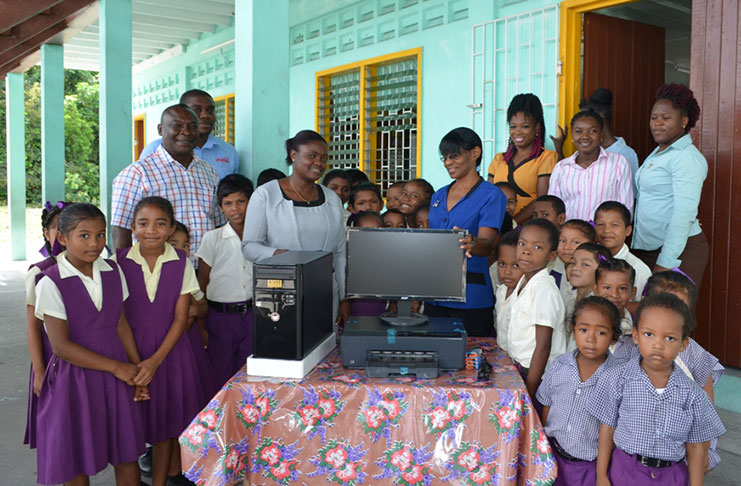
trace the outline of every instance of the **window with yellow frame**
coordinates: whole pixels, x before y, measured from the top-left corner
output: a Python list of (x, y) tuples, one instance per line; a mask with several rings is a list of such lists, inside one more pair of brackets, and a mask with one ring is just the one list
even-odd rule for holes
[(420, 176), (420, 132), (421, 78), (418, 71), (421, 61), (421, 47), (385, 56), (370, 59), (320, 72), (316, 76), (316, 129), (329, 141), (329, 168), (358, 168), (364, 171), (374, 183), (378, 184), (384, 194), (393, 182), (409, 180)]
[(234, 118), (234, 94), (230, 94), (215, 98), (214, 97), (216, 122), (212, 131), (213, 135), (224, 140), (234, 146), (235, 141)]

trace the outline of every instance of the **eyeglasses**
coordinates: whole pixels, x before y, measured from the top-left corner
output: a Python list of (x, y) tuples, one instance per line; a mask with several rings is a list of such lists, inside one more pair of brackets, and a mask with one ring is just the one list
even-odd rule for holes
[(449, 154), (440, 156), (440, 159), (443, 163), (447, 160), (455, 160), (459, 158), (463, 154), (457, 153), (453, 153)]

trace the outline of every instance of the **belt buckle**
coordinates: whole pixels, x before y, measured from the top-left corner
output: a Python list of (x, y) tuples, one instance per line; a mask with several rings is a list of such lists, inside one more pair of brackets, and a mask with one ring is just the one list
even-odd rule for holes
[(236, 312), (242, 314), (246, 313), (248, 309), (246, 303), (240, 303), (242, 304), (237, 304), (235, 307)]
[(648, 458), (645, 456), (641, 456), (640, 459), (640, 463), (645, 467), (655, 467), (651, 465), (650, 466)]

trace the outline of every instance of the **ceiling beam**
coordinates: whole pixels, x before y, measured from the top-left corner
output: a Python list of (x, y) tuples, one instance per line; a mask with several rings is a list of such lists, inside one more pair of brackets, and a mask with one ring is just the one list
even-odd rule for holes
[(215, 25), (209, 23), (192, 20), (186, 20), (152, 16), (133, 13), (132, 18), (134, 27), (138, 25), (147, 25), (159, 28), (164, 26), (170, 29), (174, 29), (186, 33), (213, 33), (215, 29)]
[(178, 6), (175, 10), (172, 6), (168, 7), (155, 5), (135, 4), (133, 8), (133, 14), (139, 14), (163, 18), (169, 21), (176, 20), (195, 21), (221, 25), (230, 25), (233, 19), (233, 16), (220, 15), (212, 13), (201, 4), (201, 8), (197, 10), (188, 9), (178, 2)]
[(0, 78), (19, 64), (22, 59), (40, 48), (41, 44), (66, 28), (66, 23), (60, 22), (30, 38), (10, 49), (5, 50), (0, 56)]
[(0, 11), (2, 14), (0, 17), (0, 32), (3, 32), (44, 12), (59, 4), (63, 0), (26, 0), (22, 1), (12, 0), (0, 0)]
[[(206, 6), (203, 0), (178, 0), (178, 8), (182, 8), (199, 12), (206, 12), (219, 15), (233, 17), (235, 8), (233, 1), (230, 5), (226, 4), (210, 2)], [(172, 5), (171, 0), (133, 0), (133, 9), (135, 10), (140, 6), (147, 5), (172, 9)]]
[[(43, 14), (37, 15), (15, 26), (9, 31), (10, 35), (6, 35), (0, 36), (0, 54), (4, 53), (14, 47), (32, 38), (36, 39), (45, 31), (61, 23), (65, 25), (70, 21), (72, 17), (93, 2), (93, 0), (66, 0), (51, 9), (48, 14)], [(39, 45), (51, 36), (44, 39)]]

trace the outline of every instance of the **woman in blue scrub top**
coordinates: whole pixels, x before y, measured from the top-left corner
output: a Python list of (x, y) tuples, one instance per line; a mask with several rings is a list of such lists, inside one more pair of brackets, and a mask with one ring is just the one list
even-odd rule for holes
[(439, 148), (444, 165), (453, 182), (434, 193), (430, 202), (429, 217), (430, 229), (467, 229), (470, 236), (462, 241), (467, 253), (466, 302), (426, 302), (424, 313), (431, 317), (456, 317), (462, 320), (469, 336), (490, 336), (493, 332), (493, 315), (494, 295), (488, 267), (488, 255), (496, 242), (505, 212), (506, 198), (499, 188), (487, 182), (479, 175), (478, 168), (482, 159), (482, 142), (475, 132), (462, 126), (451, 131), (441, 140)]

